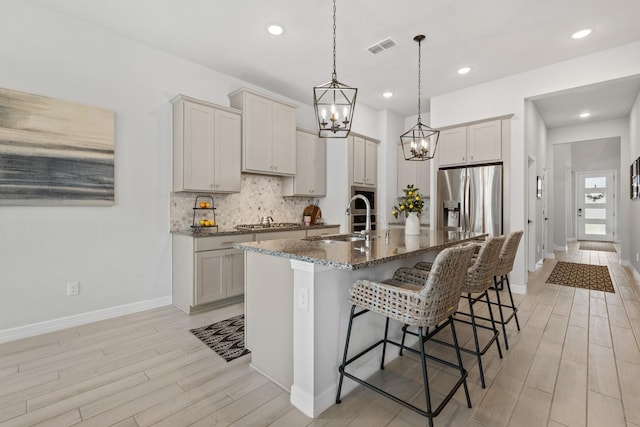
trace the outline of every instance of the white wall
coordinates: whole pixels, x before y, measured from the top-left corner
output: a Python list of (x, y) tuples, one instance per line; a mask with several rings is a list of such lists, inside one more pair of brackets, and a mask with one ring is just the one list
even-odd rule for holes
[[(525, 196), (526, 192), (525, 179), (527, 167), (527, 152), (525, 148), (524, 109), (525, 99), (566, 89), (633, 75), (640, 73), (640, 41), (627, 45), (551, 65), (431, 98), (431, 125), (436, 128), (514, 113), (511, 123), (511, 154), (509, 159), (512, 167), (509, 178), (511, 185), (510, 195), (511, 200), (510, 225), (511, 230), (525, 229), (526, 223)], [(511, 279), (512, 283), (519, 290), (526, 290), (527, 275), (524, 251), (522, 247), (518, 252)]]
[[(179, 93), (229, 106), (227, 94), (242, 86), (255, 87), (232, 77), (211, 70), (77, 20), (25, 2), (11, 0), (3, 2), (0, 24), (1, 87), (107, 108), (115, 112), (115, 203), (113, 207), (0, 206), (0, 339), (43, 322), (50, 325), (64, 326), (64, 320), (98, 311), (138, 309), (170, 303), (171, 291), (171, 253), (169, 227), (169, 195), (171, 187), (171, 109), (168, 101)], [(359, 105), (356, 111), (358, 131), (378, 139), (379, 114)], [(297, 125), (311, 130), (315, 127), (312, 107), (301, 105), (297, 113)], [(345, 176), (346, 159), (332, 156), (328, 164), (328, 176)], [(73, 297), (66, 297), (66, 282), (80, 281), (80, 295)], [(330, 148), (346, 142), (341, 140), (330, 144)], [(329, 218), (331, 210), (322, 209)], [(338, 184), (345, 187), (346, 179)]]
[[(535, 164), (535, 175), (529, 177), (529, 184), (532, 188), (536, 188), (536, 176), (544, 177), (547, 166), (547, 157), (546, 152), (547, 142), (547, 129), (535, 105), (532, 101), (526, 101), (525, 106), (525, 142), (528, 152), (528, 156), (536, 159)], [(543, 231), (544, 219), (547, 215), (543, 210), (543, 199), (538, 199), (534, 192), (529, 197), (529, 203), (533, 203), (532, 215), (529, 216), (533, 223), (528, 226), (529, 230), (533, 232), (533, 236), (529, 235), (528, 240), (529, 244), (525, 246), (528, 250), (531, 263), (530, 267), (542, 262), (545, 256), (545, 251), (548, 246), (547, 237)], [(549, 199), (551, 194), (547, 192), (542, 196)]]

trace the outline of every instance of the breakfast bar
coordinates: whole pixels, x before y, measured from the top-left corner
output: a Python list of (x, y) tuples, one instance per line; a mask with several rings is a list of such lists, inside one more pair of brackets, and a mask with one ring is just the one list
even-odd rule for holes
[[(252, 366), (290, 392), (292, 404), (310, 417), (315, 417), (334, 404), (338, 380), (338, 366), (342, 356), (349, 314), (348, 290), (357, 279), (366, 279), (380, 281), (390, 278), (398, 267), (412, 266), (419, 261), (432, 261), (440, 250), (470, 240), (482, 238), (484, 234), (463, 232), (422, 230), (420, 235), (405, 235), (403, 229), (392, 229), (387, 232), (379, 232), (368, 240), (356, 235), (323, 235), (300, 240), (286, 239), (234, 244), (234, 248), (245, 250), (245, 294), (246, 346), (252, 353)], [(384, 326), (382, 319), (373, 319), (355, 326), (350, 347), (356, 353), (381, 336)], [(360, 359), (354, 369), (363, 378), (379, 370), (379, 356)], [(390, 336), (400, 336), (399, 323), (390, 328)], [(345, 394), (355, 387), (354, 382), (346, 381), (343, 388)], [(387, 352), (387, 361), (397, 357), (397, 352)]]

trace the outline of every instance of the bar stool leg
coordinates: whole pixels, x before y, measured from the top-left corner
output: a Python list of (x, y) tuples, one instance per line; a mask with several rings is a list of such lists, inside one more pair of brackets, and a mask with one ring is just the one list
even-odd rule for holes
[(342, 363), (339, 368), (340, 376), (339, 381), (336, 398), (336, 404), (342, 403), (341, 402), (340, 398), (344, 375), (344, 371), (347, 359), (348, 351), (348, 346), (350, 341), (350, 337), (354, 315), (356, 307), (355, 305), (352, 305), (349, 320), (344, 350)]
[(457, 335), (455, 330), (454, 321), (452, 317), (449, 319), (452, 336), (457, 358), (460, 373), (461, 377), (465, 377), (465, 380), (463, 384), (464, 388), (465, 395), (467, 402), (468, 408), (472, 408), (468, 387), (466, 380), (466, 376), (467, 374), (463, 366), (459, 345), (457, 338)]
[(380, 369), (383, 370), (384, 368), (386, 349), (388, 335), (389, 323), (390, 318), (389, 320), (388, 316), (386, 319), (385, 328), (384, 338), (382, 354), (382, 358), (380, 366)]
[(499, 356), (502, 360), (503, 357), (500, 344), (499, 345), (498, 332), (495, 323), (496, 323), (493, 314), (492, 308), (488, 294), (488, 290), (485, 290), (484, 294), (487, 304), (490, 318), (495, 337), (497, 338), (495, 340), (499, 355)]
[(405, 341), (407, 330), (407, 329), (409, 325), (405, 324), (404, 324), (402, 328), (403, 336), (402, 334), (401, 345), (399, 352), (399, 355), (402, 356), (403, 354), (403, 350), (405, 346)]
[[(428, 381), (428, 376), (424, 346), (425, 344), (423, 333), (423, 328), (419, 326), (418, 332), (421, 362), (422, 366), (423, 379), (427, 409), (427, 413), (432, 413), (431, 401), (430, 396)], [(429, 427), (433, 427), (433, 421), (432, 417), (428, 417)]]
[(506, 285), (512, 306), (514, 311), (514, 315), (517, 327), (517, 330), (520, 331), (520, 327), (519, 322), (517, 315), (517, 309), (515, 305), (510, 287), (510, 284), (508, 275), (504, 275), (504, 280), (506, 280)]
[(500, 323), (502, 326), (503, 334), (503, 338), (505, 343), (505, 347), (508, 351), (509, 348), (505, 322), (504, 319), (503, 308), (500, 297), (500, 290), (498, 287), (498, 283), (502, 283), (497, 280), (494, 275), (494, 288), (496, 293), (497, 303), (499, 311), (500, 319)]
[(468, 299), (469, 303), (470, 316), (475, 346), (475, 353), (477, 358), (482, 388), (485, 388), (485, 382), (480, 350), (479, 342), (477, 333), (475, 317), (473, 308), (473, 304), (472, 297), (471, 293), (468, 293), (466, 298)]

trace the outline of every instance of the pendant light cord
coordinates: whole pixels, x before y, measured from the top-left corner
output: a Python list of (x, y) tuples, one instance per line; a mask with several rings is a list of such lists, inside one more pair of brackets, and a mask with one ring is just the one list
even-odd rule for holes
[(418, 54), (418, 124), (421, 124), (421, 41), (423, 40), (418, 40), (419, 51)]
[(337, 81), (336, 63), (336, 0), (333, 0), (333, 68), (332, 79), (333, 81)]

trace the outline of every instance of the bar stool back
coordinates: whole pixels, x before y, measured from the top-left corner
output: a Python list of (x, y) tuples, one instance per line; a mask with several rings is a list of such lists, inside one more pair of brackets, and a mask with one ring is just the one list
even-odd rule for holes
[[(433, 417), (437, 416), (459, 388), (464, 386), (468, 407), (471, 406), (466, 380), (467, 374), (463, 367), (452, 318), (457, 309), (461, 291), (464, 284), (466, 270), (474, 250), (473, 244), (443, 249), (437, 256), (432, 269), (421, 288), (409, 288), (366, 280), (357, 280), (349, 291), (349, 300), (352, 305), (342, 363), (339, 367), (340, 378), (335, 403), (340, 403), (342, 384), (345, 376), (370, 389), (428, 418), (429, 425), (433, 427)], [(381, 369), (384, 369), (386, 345), (391, 344), (420, 355), (423, 377), (426, 406), (426, 410), (403, 400), (360, 378), (346, 371), (347, 366), (382, 343), (382, 352)], [(368, 312), (373, 312), (386, 317), (384, 338), (347, 360), (351, 332), (354, 319)], [(459, 371), (460, 377), (439, 405), (433, 410), (430, 394), (426, 358), (446, 365)], [(449, 324), (451, 328), (458, 364), (454, 364), (427, 354), (425, 350), (425, 342)], [(417, 326), (419, 341), (418, 350), (403, 345), (388, 338), (389, 319), (395, 319), (407, 325)], [(356, 306), (362, 309), (356, 313)]]

